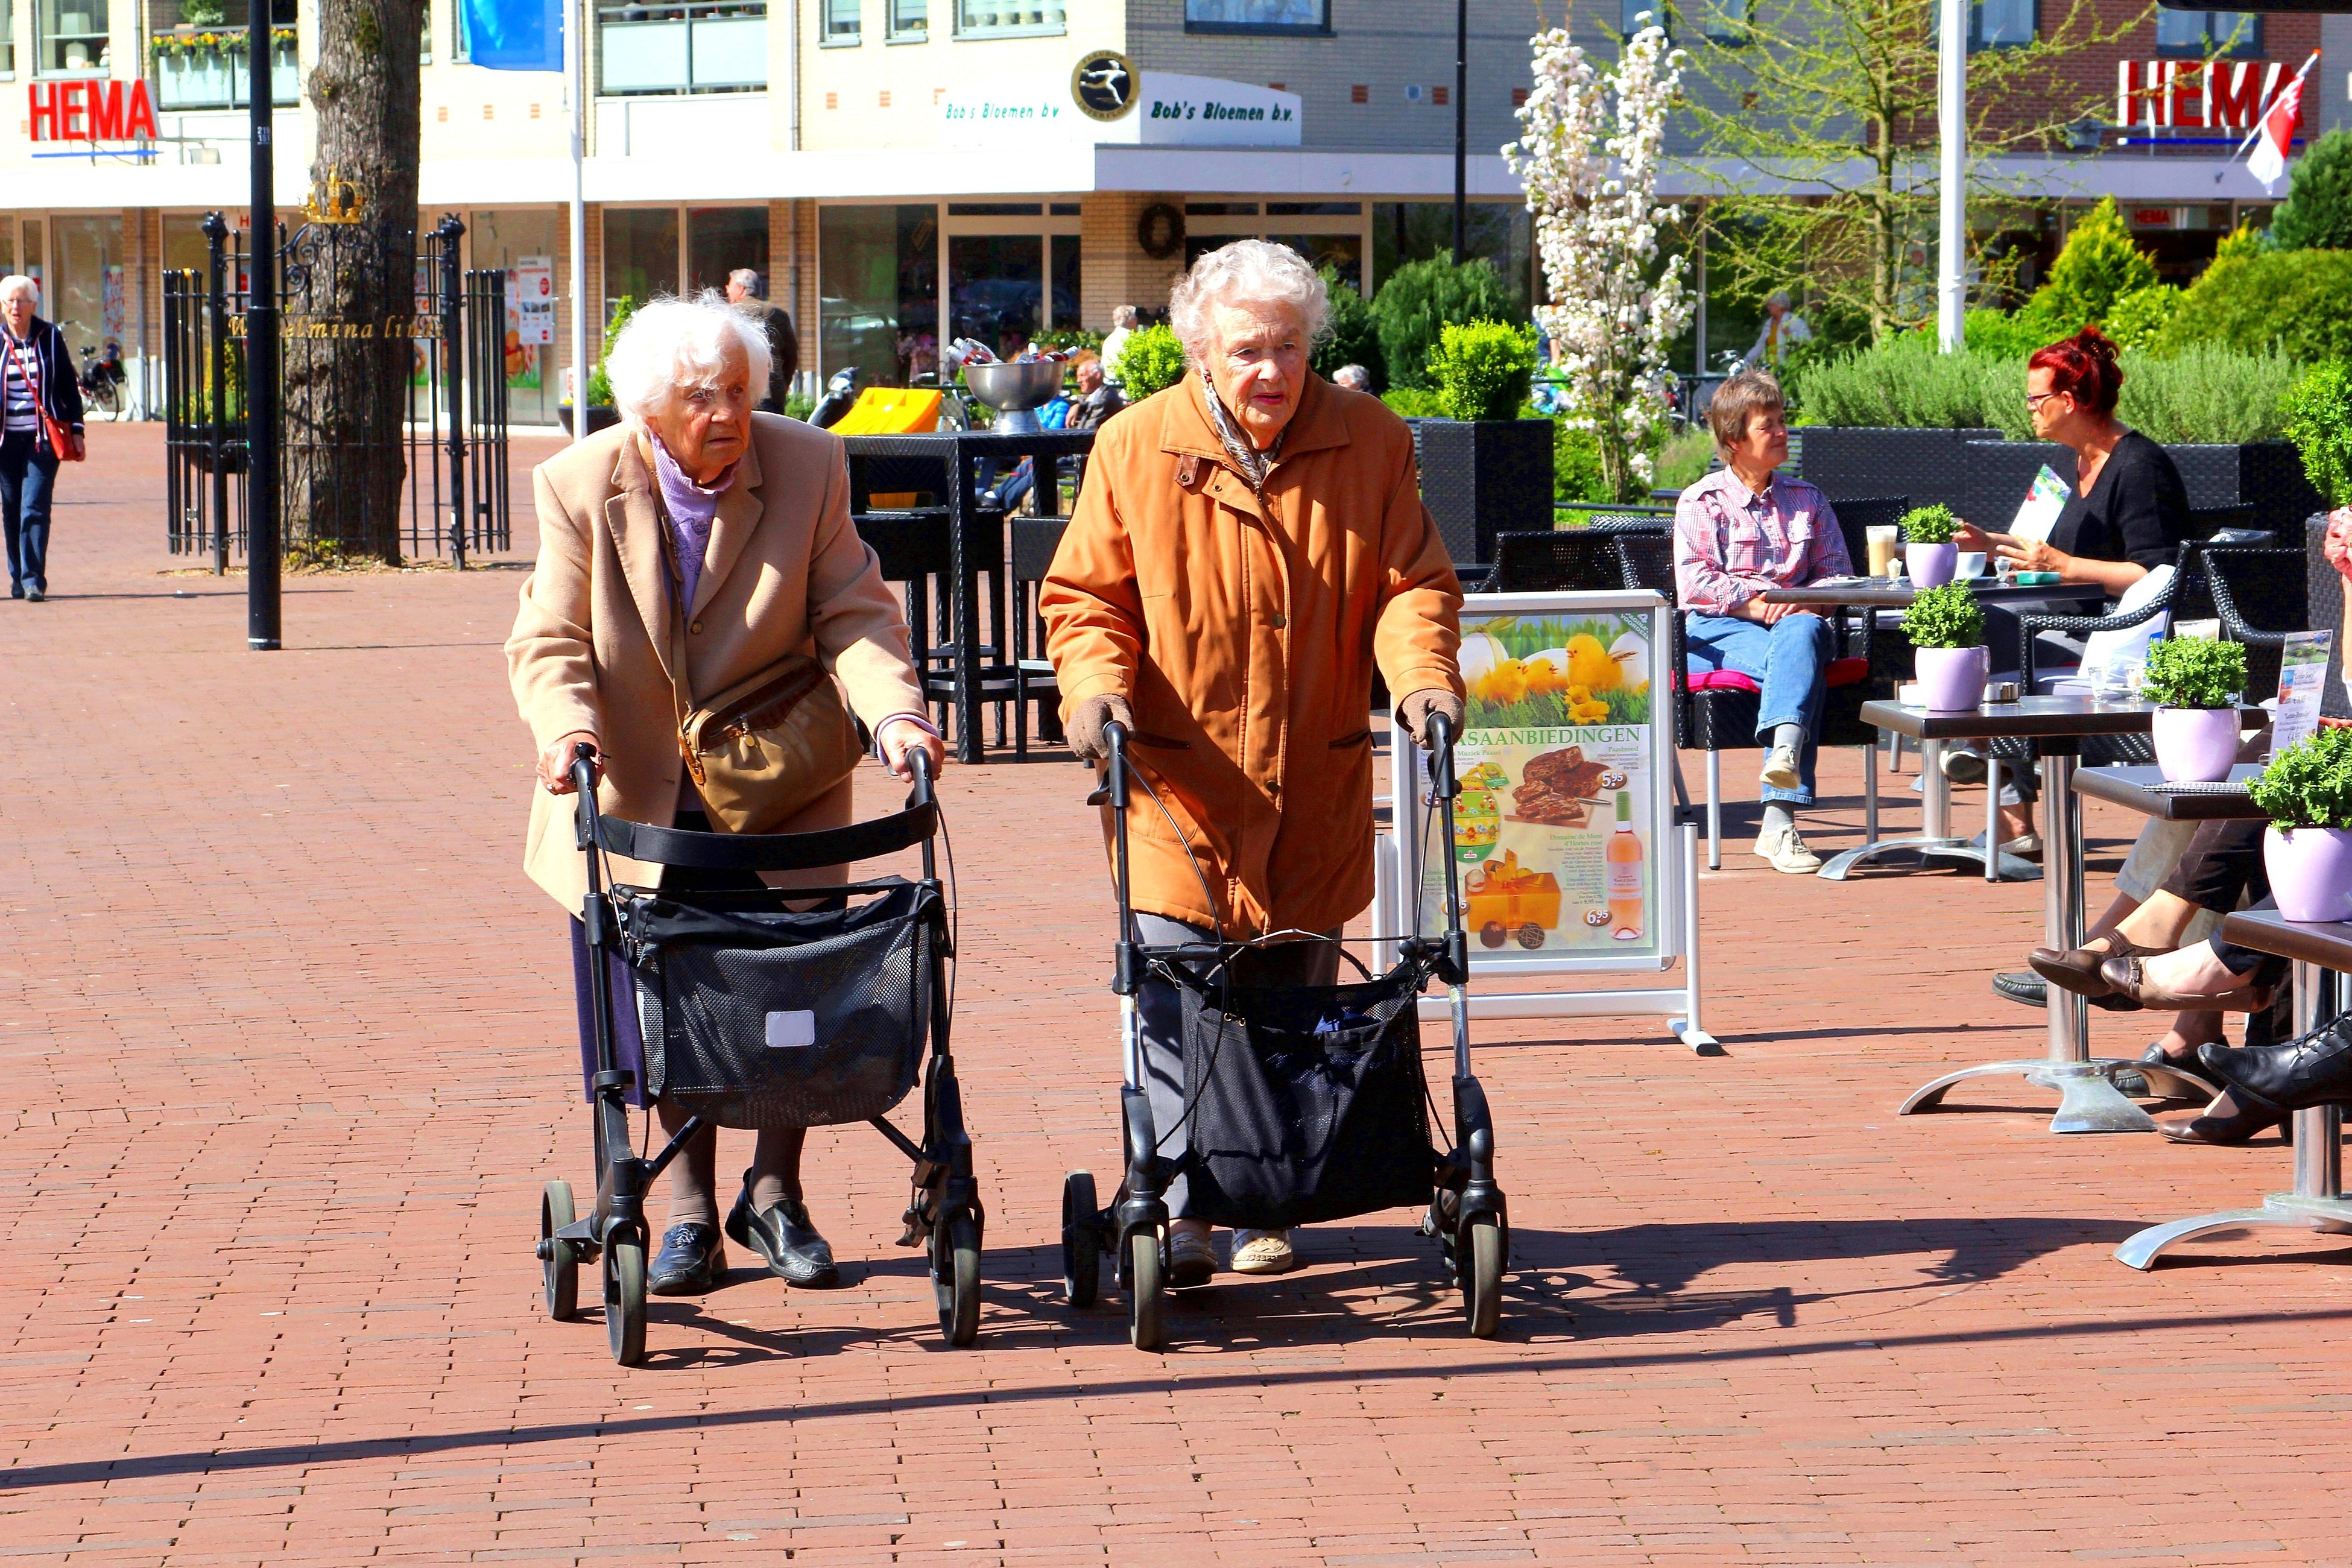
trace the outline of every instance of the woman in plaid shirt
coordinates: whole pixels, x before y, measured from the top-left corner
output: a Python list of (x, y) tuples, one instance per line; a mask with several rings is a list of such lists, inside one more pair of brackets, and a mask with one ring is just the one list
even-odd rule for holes
[(1748, 370), (1726, 381), (1709, 404), (1707, 417), (1725, 467), (1682, 491), (1675, 521), (1677, 587), (1686, 616), (1687, 668), (1693, 676), (1730, 668), (1761, 685), (1756, 740), (1768, 752), (1759, 777), (1765, 813), (1755, 852), (1782, 872), (1810, 875), (1822, 865), (1797, 831), (1792, 809), (1813, 803), (1815, 757), (1832, 642), (1827, 622), (1810, 610), (1761, 601), (1766, 589), (1800, 586), (1853, 570), (1841, 530), (1829, 502), (1813, 485), (1774, 472), (1789, 453), (1784, 395), (1769, 373)]

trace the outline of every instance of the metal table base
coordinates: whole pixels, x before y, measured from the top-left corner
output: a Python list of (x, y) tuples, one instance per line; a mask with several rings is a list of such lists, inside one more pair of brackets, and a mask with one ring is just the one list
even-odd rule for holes
[[(2134, 1269), (2147, 1270), (2166, 1249), (2185, 1239), (2221, 1231), (2259, 1227), (2277, 1227), (2352, 1236), (2352, 1204), (2342, 1194), (2341, 1112), (2334, 1106), (2298, 1110), (2294, 1116), (2294, 1189), (2265, 1197), (2261, 1207), (2210, 1214), (2158, 1225), (2135, 1233), (2116, 1249), (2115, 1258)], [(2298, 1037), (2315, 1028), (2321, 1011), (2327, 973), (2315, 964), (2294, 963), (2295, 1032)]]
[[(1942, 1076), (1912, 1093), (1897, 1111), (1905, 1116), (1937, 1106), (1952, 1086), (1977, 1078), (2014, 1075), (2060, 1094), (2062, 1102), (2049, 1127), (2053, 1133), (2154, 1131), (2155, 1121), (2123, 1094), (2114, 1080), (2124, 1074), (2168, 1076), (2167, 1069), (2116, 1058), (2094, 1058), (2089, 1055), (2086, 1005), (2082, 996), (2054, 985), (2047, 989), (2048, 1049), (2044, 1059), (1986, 1063)], [(2077, 759), (2072, 742), (2040, 742), (2044, 813), (2045, 944), (2066, 952), (2081, 946), (2084, 938), (2080, 798), (2071, 786)]]
[[(1949, 859), (1971, 862), (1986, 871), (1986, 880), (2034, 880), (2042, 874), (2037, 867), (2004, 851), (1990, 866), (1990, 853), (1954, 836), (1950, 830), (1948, 785), (1940, 770), (1945, 741), (1922, 739), (1919, 752), (1924, 817), (1921, 835), (1886, 839), (1877, 838), (1875, 749), (1867, 757), (1868, 813), (1866, 843), (1831, 858), (1817, 874), (1825, 880), (1846, 880), (1853, 868), (1891, 852), (1916, 853), (1923, 861)], [(1994, 843), (1998, 835), (1999, 763), (1989, 758), (1987, 845)]]

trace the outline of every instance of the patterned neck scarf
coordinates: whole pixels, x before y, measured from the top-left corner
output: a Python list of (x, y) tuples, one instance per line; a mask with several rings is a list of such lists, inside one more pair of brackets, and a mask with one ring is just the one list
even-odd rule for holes
[(1284, 432), (1277, 435), (1272, 447), (1261, 452), (1252, 445), (1220, 399), (1205, 367), (1201, 373), (1202, 390), (1208, 417), (1228, 456), (1233, 459), (1255, 492), (1262, 495), (1268, 474), (1279, 457)]
[(649, 426), (646, 431), (654, 455), (656, 480), (676, 542), (682, 585), (682, 611), (691, 614), (714, 520), (721, 498), (736, 480), (737, 466), (730, 464), (712, 487), (703, 487), (688, 475)]

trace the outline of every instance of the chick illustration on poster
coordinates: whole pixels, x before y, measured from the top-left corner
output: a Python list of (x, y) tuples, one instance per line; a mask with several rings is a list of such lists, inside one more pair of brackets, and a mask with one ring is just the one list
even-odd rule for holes
[[(1465, 620), (1461, 658), (1467, 695), (1465, 731), (1457, 749), (1458, 799), (1453, 845), (1473, 951), (1575, 953), (1655, 949), (1656, 890), (1645, 868), (1654, 863), (1649, 614), (1629, 612), (1507, 615)], [(1422, 857), (1425, 898), (1442, 888), (1442, 865), (1432, 855)]]

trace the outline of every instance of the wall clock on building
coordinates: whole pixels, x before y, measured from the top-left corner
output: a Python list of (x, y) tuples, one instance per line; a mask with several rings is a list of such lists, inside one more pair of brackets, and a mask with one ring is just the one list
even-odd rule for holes
[(1157, 260), (1170, 259), (1183, 248), (1185, 235), (1182, 213), (1175, 205), (1162, 202), (1147, 205), (1139, 216), (1136, 233), (1139, 247), (1148, 258)]
[(1115, 50), (1097, 50), (1081, 58), (1072, 75), (1072, 94), (1078, 108), (1087, 115), (1099, 121), (1112, 121), (1122, 118), (1133, 109), (1140, 84), (1131, 61)]

